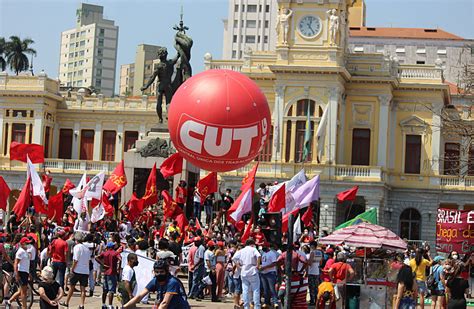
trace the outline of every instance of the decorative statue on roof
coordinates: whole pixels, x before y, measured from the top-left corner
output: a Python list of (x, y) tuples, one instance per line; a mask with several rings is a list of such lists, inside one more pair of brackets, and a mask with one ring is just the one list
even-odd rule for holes
[(168, 53), (166, 47), (161, 47), (158, 51), (158, 55), (160, 62), (156, 67), (154, 72), (145, 85), (141, 87), (141, 91), (147, 90), (156, 78), (157, 80), (156, 90), (157, 98), (157, 103), (156, 110), (161, 124), (163, 122), (162, 107), (163, 97), (165, 98), (167, 111), (173, 95), (182, 83), (192, 76), (192, 70), (190, 62), (191, 56), (191, 49), (194, 41), (184, 32), (190, 28), (184, 26), (183, 19), (183, 14), (181, 10), (181, 19), (179, 25), (175, 25), (173, 29), (178, 31), (175, 36), (174, 46), (178, 54), (173, 59), (167, 59)]

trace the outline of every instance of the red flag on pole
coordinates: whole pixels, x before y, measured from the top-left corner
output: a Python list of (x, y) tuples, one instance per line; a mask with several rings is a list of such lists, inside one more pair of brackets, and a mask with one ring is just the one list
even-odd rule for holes
[(268, 208), (268, 212), (279, 212), (282, 210), (280, 209), (285, 209), (286, 203), (286, 186), (284, 183), (272, 196), (269, 202)]
[(160, 171), (164, 178), (166, 178), (182, 172), (183, 161), (183, 157), (178, 153), (174, 153), (173, 155), (164, 160), (160, 167)]
[(144, 208), (143, 201), (143, 199), (138, 199), (134, 191), (131, 198), (127, 203), (128, 208), (128, 212), (127, 217), (129, 221), (133, 223), (140, 215)]
[(184, 212), (182, 210), (178, 205), (172, 198), (167, 190), (164, 190), (160, 192), (163, 198), (163, 217), (166, 218), (173, 218), (178, 215)]
[(288, 231), (288, 223), (289, 215), (292, 214), (295, 216), (297, 215), (300, 209), (301, 208), (297, 208), (292, 211), (284, 215), (282, 219), (282, 232), (284, 233)]
[(30, 160), (33, 164), (42, 163), (44, 162), (44, 148), (42, 145), (34, 144), (24, 144), (13, 141), (10, 146), (10, 160), (16, 160), (27, 163), (27, 154)]
[(49, 173), (45, 173), (41, 175), (42, 179), (42, 183), (44, 188), (45, 193), (48, 193), (50, 190), (51, 183), (53, 179), (53, 178), (49, 176)]
[(150, 173), (146, 184), (146, 188), (144, 196), (142, 197), (143, 203), (143, 207), (146, 207), (154, 204), (157, 203), (158, 199), (156, 183), (156, 163), (155, 163)]
[(95, 208), (96, 207), (101, 203), (104, 208), (105, 212), (105, 214), (110, 216), (113, 215), (114, 211), (114, 209), (113, 205), (111, 205), (109, 198), (106, 193), (103, 193), (101, 199), (102, 200), (95, 199), (94, 197), (91, 201), (91, 205), (90, 203), (91, 208)]
[(120, 191), (127, 183), (127, 180), (124, 169), (124, 161), (122, 160), (116, 167), (106, 182), (103, 187), (103, 189), (113, 195)]
[(7, 208), (7, 202), (11, 191), (7, 184), (3, 178), (4, 177), (0, 176), (0, 209), (3, 209), (5, 212)]
[(301, 219), (304, 224), (304, 226), (312, 226), (313, 224), (312, 225), (313, 216), (313, 212), (311, 204), (310, 204), (308, 208), (301, 218)]
[(254, 166), (248, 173), (244, 178), (242, 181), (242, 184), (240, 189), (243, 193), (247, 188), (252, 188), (253, 191), (255, 180), (255, 176), (258, 168), (259, 162), (257, 162)]
[(13, 208), (13, 210), (18, 218), (23, 218), (25, 215), (27, 210), (31, 203), (31, 179), (28, 177), (16, 202)]
[(248, 225), (247, 225), (243, 234), (241, 238), (241, 241), (244, 245), (246, 241), (250, 236), (251, 232), (252, 232), (253, 218), (250, 218)]
[(66, 179), (64, 186), (63, 184), (62, 192), (66, 194), (68, 194), (71, 189), (75, 188), (75, 185), (68, 179)]
[(48, 214), (48, 211), (44, 202), (40, 196), (37, 196), (33, 195), (32, 198), (33, 203), (35, 211), (36, 212), (40, 214)]
[(61, 222), (62, 217), (63, 215), (64, 209), (63, 192), (61, 191), (55, 195), (50, 197), (48, 202), (48, 206), (47, 217), (52, 220), (57, 222), (57, 223)]
[(184, 235), (186, 228), (187, 227), (189, 223), (184, 213), (180, 213), (173, 219), (177, 221), (177, 225), (180, 229), (181, 233), (181, 237), (180, 235), (181, 238), (183, 234)]
[(198, 181), (197, 186), (199, 192), (201, 197), (201, 202), (203, 203), (205, 199), (208, 195), (212, 193), (217, 192), (218, 188), (217, 172), (211, 172), (206, 176)]
[(350, 189), (344, 191), (337, 194), (337, 197), (338, 201), (342, 202), (345, 201), (354, 201), (356, 197), (359, 186), (355, 186)]

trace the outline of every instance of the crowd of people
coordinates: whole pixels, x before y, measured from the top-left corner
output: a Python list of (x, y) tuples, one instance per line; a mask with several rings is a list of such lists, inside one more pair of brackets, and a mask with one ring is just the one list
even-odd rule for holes
[[(3, 294), (7, 308), (19, 298), (23, 308), (27, 308), (26, 299), (29, 282), (38, 275), (40, 308), (69, 308), (72, 296), (80, 295), (80, 309), (85, 307), (87, 297), (92, 297), (99, 285), (102, 290), (102, 309), (117, 306), (132, 308), (140, 302), (149, 304), (153, 298), (158, 308), (189, 308), (188, 298), (200, 301), (209, 298), (211, 302), (233, 301), (235, 308), (279, 308), (285, 303), (286, 283), (290, 282), (289, 308), (342, 308), (346, 295), (345, 285), (357, 274), (347, 259), (354, 256), (354, 251), (343, 244), (336, 246), (321, 245), (318, 241), (317, 227), (313, 224), (303, 227), (302, 233), (289, 245), (285, 234), (281, 244), (268, 241), (257, 219), (250, 234), (246, 235), (225, 218), (225, 210), (234, 202), (229, 189), (223, 195), (218, 206), (211, 195), (202, 204), (212, 206), (204, 209), (206, 217), (201, 224), (201, 199), (194, 199), (192, 215), (186, 228), (182, 231), (175, 220), (163, 222), (157, 214), (158, 205), (145, 210), (140, 218), (131, 223), (127, 218), (126, 209), (117, 218), (107, 217), (95, 223), (90, 222), (86, 213), (77, 214), (70, 205), (65, 204), (65, 212), (61, 222), (53, 222), (36, 215), (32, 206), (28, 211), (26, 218), (18, 218), (12, 212), (6, 225), (6, 231), (0, 238), (0, 259), (4, 272), (17, 280), (21, 288), (13, 295), (8, 295), (9, 286), (4, 280)], [(474, 263), (474, 256), (461, 256), (453, 251), (446, 259), (439, 255), (432, 259), (428, 248), (418, 248), (392, 255), (392, 266), (399, 269), (397, 279), (398, 287), (393, 300), (395, 308), (416, 308), (417, 301), (423, 309), (425, 297), (431, 297), (436, 308), (466, 308), (466, 294), (468, 290), (469, 267)], [(135, 269), (143, 257), (153, 260), (153, 278), (143, 290), (138, 290)], [(256, 216), (263, 216), (268, 199), (262, 185), (255, 194), (260, 198), (261, 210)], [(291, 248), (290, 265), (291, 273), (288, 279), (285, 274), (288, 248)], [(188, 276), (186, 288), (179, 278), (184, 275)], [(179, 207), (185, 207), (180, 199)]]

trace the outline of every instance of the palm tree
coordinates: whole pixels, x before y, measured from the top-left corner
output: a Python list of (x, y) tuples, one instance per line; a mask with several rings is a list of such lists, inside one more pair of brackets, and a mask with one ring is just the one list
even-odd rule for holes
[(0, 71), (4, 71), (6, 68), (6, 61), (4, 57), (4, 53), (6, 56), (6, 43), (4, 38), (2, 37), (0, 37)]
[(17, 76), (19, 72), (28, 70), (29, 66), (29, 62), (28, 58), (26, 54), (36, 55), (36, 50), (35, 50), (29, 46), (35, 42), (29, 38), (22, 40), (17, 36), (10, 36), (10, 40), (7, 44), (7, 50), (6, 55), (8, 64), (11, 70), (15, 72)]

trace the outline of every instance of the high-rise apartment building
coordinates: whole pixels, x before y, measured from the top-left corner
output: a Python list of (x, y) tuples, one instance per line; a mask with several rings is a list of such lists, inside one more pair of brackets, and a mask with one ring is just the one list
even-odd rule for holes
[(249, 48), (253, 51), (263, 51), (274, 50), (276, 43), (276, 23), (278, 11), (277, 0), (229, 0), (228, 18), (224, 20), (224, 28), (223, 59), (241, 59), (246, 49)]
[(89, 4), (81, 3), (76, 13), (77, 17), (75, 28), (62, 32), (61, 37), (60, 57), (59, 78), (62, 86), (73, 87), (94, 87), (98, 93), (108, 96), (113, 96), (115, 83), (117, 51), (118, 37), (118, 28), (113, 20), (108, 20), (103, 18), (103, 7)]
[[(141, 44), (137, 46), (135, 58), (135, 62), (133, 63), (121, 65), (120, 72), (120, 95), (131, 95), (135, 96), (142, 95), (141, 87), (146, 83), (153, 72), (156, 64), (159, 63), (158, 52), (160, 46), (145, 44)], [(154, 95), (156, 91), (156, 80), (143, 94), (152, 95)]]

